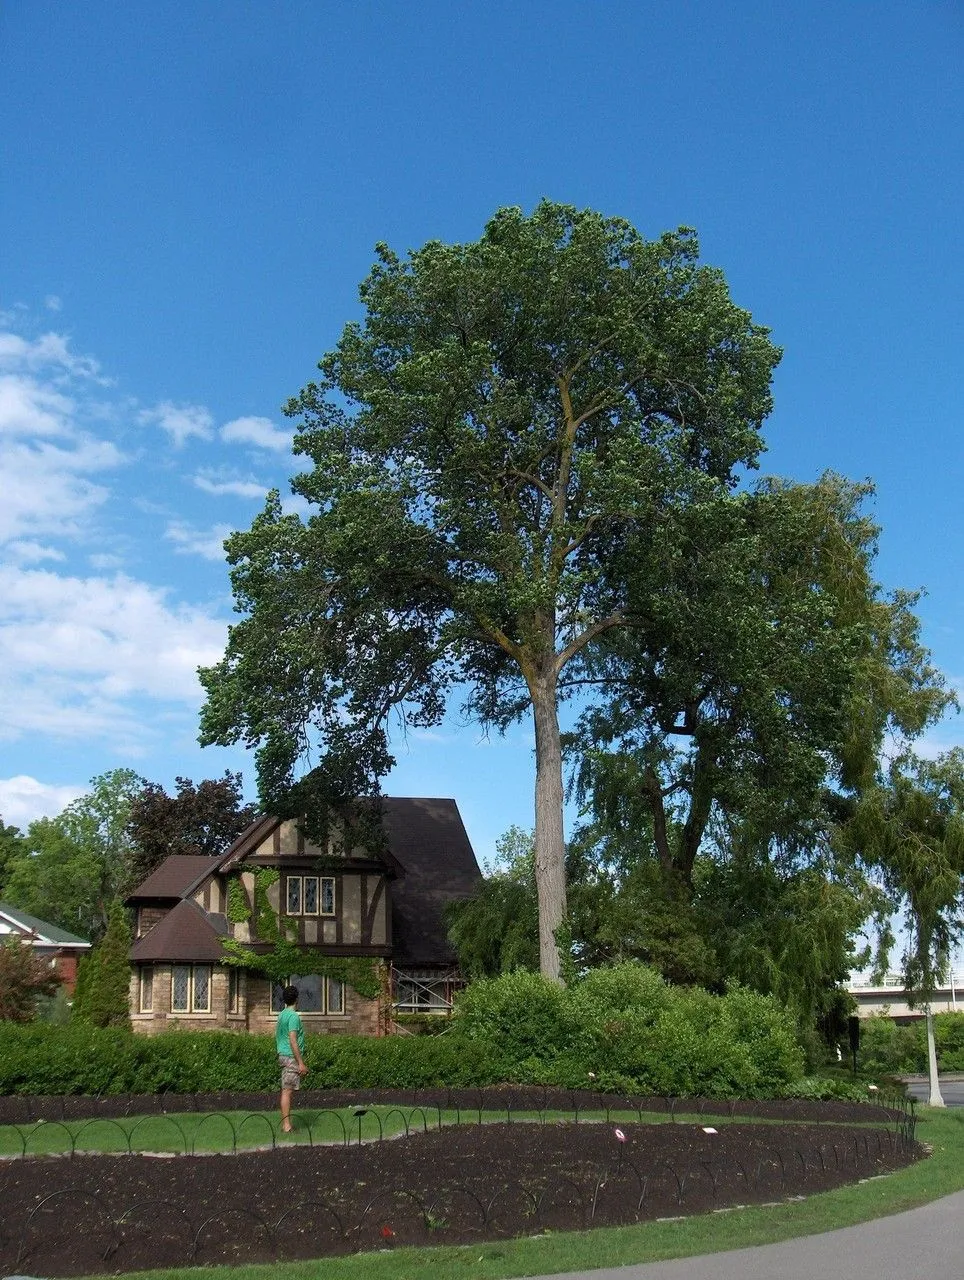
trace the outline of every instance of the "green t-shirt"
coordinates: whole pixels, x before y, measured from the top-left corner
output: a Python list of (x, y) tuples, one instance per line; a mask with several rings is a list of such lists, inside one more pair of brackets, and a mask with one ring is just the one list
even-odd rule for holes
[(305, 1049), (304, 1034), (301, 1019), (295, 1008), (286, 1006), (279, 1015), (276, 1030), (276, 1048), (279, 1055), (293, 1057), (289, 1036), (290, 1031), (295, 1030), (300, 1051), (303, 1055)]

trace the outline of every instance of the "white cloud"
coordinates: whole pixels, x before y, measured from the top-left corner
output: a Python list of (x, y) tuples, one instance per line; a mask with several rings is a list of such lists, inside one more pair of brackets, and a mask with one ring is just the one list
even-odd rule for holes
[(5, 549), (7, 554), (17, 561), (24, 564), (39, 562), (46, 559), (61, 561), (65, 559), (64, 553), (52, 547), (30, 540), (16, 540), (9, 543)]
[(80, 427), (80, 420), (101, 412), (90, 396), (89, 379), (102, 383), (97, 362), (88, 357), (76, 357), (70, 350), (67, 337), (51, 332), (31, 341), (10, 331), (0, 333), (0, 492), (0, 541), (25, 538), (28, 543), (42, 535), (73, 536), (80, 532), (81, 522), (107, 498), (107, 490), (90, 477), (94, 474), (117, 466), (125, 460), (113, 442), (95, 437)]
[(35, 339), (28, 339), (19, 334), (7, 331), (0, 333), (0, 368), (5, 367), (34, 372), (43, 369), (53, 373), (61, 372), (76, 377), (94, 379), (102, 385), (109, 385), (109, 380), (100, 377), (100, 363), (91, 357), (77, 355), (70, 350), (70, 340), (65, 334), (49, 332)]
[(53, 312), (59, 312), (62, 308), (62, 301), (60, 297), (51, 293), (45, 299), (44, 307)]
[(289, 451), (292, 443), (292, 434), (275, 427), (271, 420), (265, 417), (247, 416), (230, 421), (221, 428), (221, 438), (227, 442), (252, 445), (258, 448), (277, 451)]
[(41, 535), (74, 536), (80, 532), (83, 519), (106, 500), (109, 491), (86, 475), (119, 465), (124, 459), (112, 443), (79, 436), (70, 448), (44, 442), (0, 442), (0, 490), (4, 495), (0, 507), (0, 541)]
[(123, 558), (119, 555), (112, 553), (94, 553), (89, 556), (88, 560), (92, 568), (99, 571), (109, 571), (121, 568), (123, 564)]
[(263, 498), (267, 490), (267, 486), (252, 479), (229, 478), (210, 471), (201, 471), (192, 477), (194, 485), (203, 491), (216, 496), (237, 496), (245, 498)]
[(219, 524), (207, 530), (199, 530), (183, 522), (173, 521), (168, 526), (165, 532), (165, 538), (175, 544), (175, 550), (182, 554), (195, 554), (212, 561), (221, 562), (225, 561), (224, 540), (234, 531), (231, 525)]
[(165, 591), (119, 574), (113, 577), (68, 577), (46, 570), (26, 570), (0, 566), (0, 737), (15, 741), (29, 735), (42, 735), (46, 740), (106, 741), (116, 748), (133, 751), (156, 734), (156, 723), (168, 709), (181, 711), (197, 706), (202, 695), (195, 668), (219, 660), (226, 640), (226, 623), (198, 608), (168, 605)]
[(213, 419), (209, 411), (203, 406), (191, 405), (177, 405), (170, 401), (163, 401), (153, 408), (144, 410), (139, 414), (139, 420), (144, 423), (158, 425), (170, 435), (175, 445), (181, 447), (191, 436), (207, 440), (211, 439), (213, 434)]
[[(73, 400), (51, 387), (42, 385), (29, 375), (11, 374), (0, 375), (0, 437), (62, 437), (71, 434), (71, 420), (75, 407)], [(0, 345), (5, 337), (12, 336), (0, 334)]]
[(54, 817), (75, 799), (86, 792), (87, 788), (77, 785), (64, 785), (46, 784), (28, 775), (19, 775), (6, 779), (0, 779), (0, 816), (5, 825), (13, 825), (25, 831), (31, 822), (41, 817)]

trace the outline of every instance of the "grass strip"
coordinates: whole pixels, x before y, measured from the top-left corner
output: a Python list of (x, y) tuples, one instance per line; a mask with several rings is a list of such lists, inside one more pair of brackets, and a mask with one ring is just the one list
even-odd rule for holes
[[(29, 1156), (76, 1153), (220, 1153), (272, 1146), (369, 1142), (410, 1132), (462, 1124), (489, 1123), (551, 1123), (573, 1122), (570, 1112), (445, 1110), (382, 1104), (369, 1107), (359, 1116), (359, 1108), (303, 1109), (294, 1115), (295, 1132), (282, 1136), (277, 1112), (172, 1113), (134, 1117), (41, 1121), (30, 1124), (0, 1126), (0, 1156)], [(578, 1123), (647, 1124), (711, 1124), (717, 1127), (733, 1124), (779, 1125), (787, 1122), (769, 1117), (748, 1117), (680, 1112), (670, 1115), (629, 1110), (595, 1111), (580, 1111)], [(878, 1127), (880, 1122), (857, 1122), (854, 1127)], [(798, 1122), (820, 1125), (820, 1120)]]

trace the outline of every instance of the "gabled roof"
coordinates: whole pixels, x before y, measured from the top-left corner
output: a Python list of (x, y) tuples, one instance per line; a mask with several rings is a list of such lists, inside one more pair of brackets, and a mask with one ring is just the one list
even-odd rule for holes
[(390, 850), (404, 870), (392, 885), (393, 920), (393, 964), (415, 968), (455, 963), (456, 954), (448, 938), (444, 909), (449, 903), (472, 897), (478, 891), (482, 877), (455, 801), (443, 798), (384, 798), (383, 819)]
[(197, 855), (169, 855), (152, 874), (129, 895), (127, 901), (132, 902), (144, 899), (179, 899), (188, 896), (207, 875), (216, 870), (221, 856), (212, 857)]
[(19, 908), (0, 902), (0, 932), (5, 933), (9, 931), (34, 935), (34, 944), (84, 949), (91, 947), (89, 942), (57, 926), (28, 914)]
[(224, 955), (220, 940), (229, 933), (225, 916), (207, 913), (192, 900), (186, 899), (181, 901), (164, 916), (148, 933), (133, 945), (129, 956), (134, 963), (153, 961), (194, 962), (220, 962)]

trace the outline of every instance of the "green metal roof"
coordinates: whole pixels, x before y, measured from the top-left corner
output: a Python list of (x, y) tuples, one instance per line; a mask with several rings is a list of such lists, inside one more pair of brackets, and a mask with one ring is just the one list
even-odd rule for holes
[(16, 924), (31, 932), (36, 933), (53, 944), (90, 946), (88, 941), (57, 926), (33, 916), (14, 906), (0, 902), (0, 914), (7, 917)]

